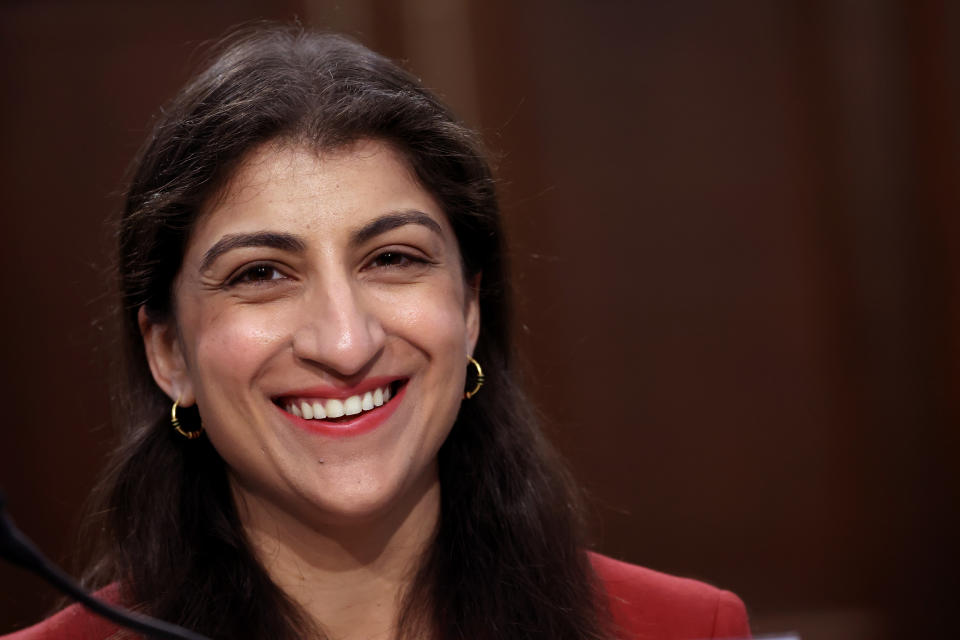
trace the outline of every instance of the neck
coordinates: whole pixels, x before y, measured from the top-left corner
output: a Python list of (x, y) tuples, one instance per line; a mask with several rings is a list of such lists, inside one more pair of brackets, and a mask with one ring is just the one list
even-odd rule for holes
[(359, 522), (309, 524), (261, 496), (234, 487), (234, 494), (247, 535), (258, 558), (272, 579), (329, 637), (338, 640), (368, 639), (389, 640), (396, 637), (396, 624), (405, 593), (434, 534), (440, 510), (440, 486), (435, 474), (416, 491), (409, 492), (410, 498), (390, 507), (383, 513)]

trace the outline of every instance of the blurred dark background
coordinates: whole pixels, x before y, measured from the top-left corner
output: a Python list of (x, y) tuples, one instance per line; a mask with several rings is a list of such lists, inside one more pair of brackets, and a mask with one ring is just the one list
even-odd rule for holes
[[(125, 168), (145, 135), (150, 116), (190, 76), (200, 46), (243, 20), (299, 18), (305, 24), (344, 31), (413, 68), (483, 134), (496, 152), (513, 251), (522, 353), (533, 393), (551, 433), (593, 498), (596, 546), (607, 554), (733, 589), (747, 601), (756, 633), (796, 629), (808, 640), (953, 637), (958, 597), (960, 310), (960, 3), (904, 0), (747, 0), (656, 2), (425, 0), (246, 0), (218, 3), (155, 0), (147, 2), (6, 2), (0, 5), (3, 242), (0, 328), (4, 414), (0, 482), (19, 525), (57, 560), (72, 568), (81, 506), (112, 443), (107, 381), (111, 231), (105, 220), (118, 209)], [(17, 569), (0, 565), (0, 633), (39, 619), (57, 596)]]

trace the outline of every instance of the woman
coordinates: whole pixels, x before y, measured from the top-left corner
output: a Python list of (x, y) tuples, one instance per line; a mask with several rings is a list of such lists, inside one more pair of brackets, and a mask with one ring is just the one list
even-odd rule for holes
[[(391, 62), (348, 40), (284, 27), (241, 32), (224, 43), (214, 61), (165, 108), (135, 166), (119, 233), (125, 351), (124, 442), (102, 484), (107, 537), (87, 581), (111, 599), (216, 638), (528, 638), (559, 639), (728, 637), (749, 635), (742, 603), (732, 594), (584, 552), (574, 489), (540, 433), (513, 371), (505, 270), (495, 184), (479, 143), (437, 99)], [(117, 630), (74, 607), (12, 638), (110, 638)]]

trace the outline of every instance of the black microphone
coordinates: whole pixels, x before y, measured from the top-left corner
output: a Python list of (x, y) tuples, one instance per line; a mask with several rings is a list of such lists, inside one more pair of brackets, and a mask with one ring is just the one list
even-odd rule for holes
[(210, 640), (207, 637), (175, 625), (111, 605), (88, 594), (67, 574), (44, 557), (34, 544), (17, 528), (7, 514), (5, 507), (5, 496), (0, 492), (0, 555), (11, 562), (36, 574), (65, 594), (80, 603), (92, 612), (115, 623), (155, 638), (182, 640)]

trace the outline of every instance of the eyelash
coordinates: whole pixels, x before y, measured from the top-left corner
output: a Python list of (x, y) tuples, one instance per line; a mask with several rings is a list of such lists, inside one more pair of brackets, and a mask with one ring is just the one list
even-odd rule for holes
[[(428, 264), (429, 261), (419, 256), (413, 255), (402, 251), (392, 250), (388, 250), (375, 255), (368, 264), (368, 268), (394, 268), (405, 269), (414, 266)], [(402, 264), (382, 264), (387, 260), (393, 260), (398, 258)]]

